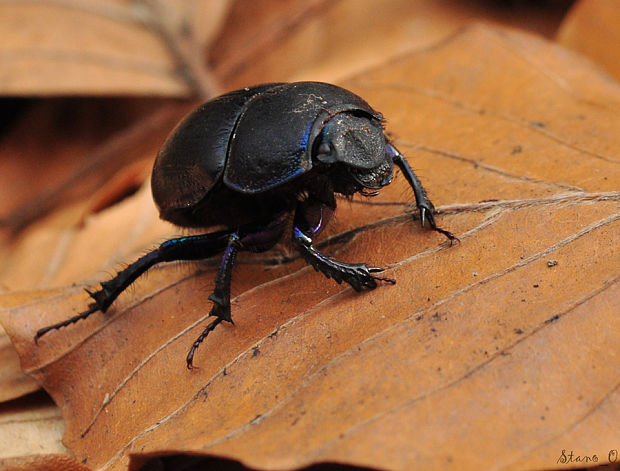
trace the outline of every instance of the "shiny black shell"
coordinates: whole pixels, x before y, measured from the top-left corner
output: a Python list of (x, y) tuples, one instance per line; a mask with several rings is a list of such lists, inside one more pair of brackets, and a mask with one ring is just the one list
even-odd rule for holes
[(203, 104), (181, 121), (163, 145), (156, 159), (152, 175), (152, 189), (154, 200), (163, 214), (187, 210), (198, 204), (221, 183), (234, 192), (248, 195), (261, 193), (284, 184), (312, 168), (312, 149), (314, 141), (328, 120), (338, 113), (349, 112), (367, 115), (378, 122), (382, 119), (381, 114), (373, 110), (363, 99), (349, 91), (331, 84), (316, 82), (264, 84), (231, 92)]

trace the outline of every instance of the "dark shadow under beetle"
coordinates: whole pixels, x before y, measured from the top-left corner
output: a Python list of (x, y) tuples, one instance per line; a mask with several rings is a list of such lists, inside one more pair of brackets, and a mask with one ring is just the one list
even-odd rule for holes
[(313, 245), (313, 240), (326, 226), (336, 208), (335, 193), (349, 196), (357, 192), (370, 197), (392, 181), (394, 164), (400, 168), (414, 192), (422, 226), (428, 221), (430, 228), (443, 234), (452, 242), (456, 238), (449, 232), (436, 226), (433, 213), (434, 208), (421, 183), (402, 154), (387, 140), (382, 127), (382, 116), (357, 95), (334, 85), (316, 82), (266, 84), (230, 92), (202, 105), (179, 123), (162, 147), (155, 162), (152, 177), (153, 197), (163, 219), (184, 227), (201, 227), (224, 226), (225, 230), (168, 240), (124, 269), (94, 292), (87, 291), (94, 301), (87, 310), (62, 322), (40, 329), (35, 336), (36, 341), (46, 333), (86, 318), (96, 311), (105, 312), (117, 297), (142, 274), (155, 264), (162, 262), (205, 259), (223, 253), (213, 293), (208, 297), (214, 304), (209, 314), (215, 318), (195, 341), (187, 356), (187, 368), (192, 368), (195, 351), (208, 334), (222, 321), (231, 322), (230, 293), (231, 274), (238, 250), (262, 252), (270, 249), (282, 238), (291, 218), (293, 222), (292, 240), (306, 261), (318, 271), (340, 283), (344, 280), (357, 291), (377, 288), (377, 281), (396, 283), (393, 279), (377, 276), (383, 269), (362, 264), (343, 263), (321, 254)]

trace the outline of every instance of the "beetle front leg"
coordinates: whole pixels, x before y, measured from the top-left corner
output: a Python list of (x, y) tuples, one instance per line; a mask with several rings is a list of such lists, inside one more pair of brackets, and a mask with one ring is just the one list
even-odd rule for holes
[[(377, 281), (384, 281), (394, 284), (396, 280), (372, 275), (378, 273), (385, 269), (374, 267), (369, 267), (365, 264), (349, 264), (336, 261), (320, 253), (312, 244), (312, 238), (320, 233), (329, 221), (335, 208), (335, 200), (326, 205), (319, 200), (312, 197), (298, 204), (295, 216), (292, 239), (307, 262), (317, 270), (322, 272), (328, 278), (332, 278), (339, 283), (344, 281), (350, 284), (356, 291), (360, 291), (364, 288), (373, 289), (377, 287)], [(328, 195), (322, 195), (328, 200), (334, 200)]]
[(428, 197), (422, 184), (405, 158), (392, 144), (388, 143), (386, 149), (396, 165), (400, 168), (414, 192), (417, 206), (420, 212), (420, 219), (422, 227), (424, 227), (426, 219), (433, 230), (439, 232), (448, 238), (452, 242), (457, 239), (452, 233), (437, 226), (434, 217), (434, 213), (435, 209), (432, 203)]
[(293, 230), (293, 241), (305, 259), (315, 270), (320, 271), (328, 278), (332, 278), (338, 283), (345, 281), (351, 285), (355, 291), (360, 291), (364, 288), (373, 289), (377, 288), (377, 281), (385, 281), (393, 284), (397, 282), (389, 278), (385, 278), (372, 274), (382, 272), (384, 268), (370, 267), (363, 263), (342, 263), (324, 255), (312, 246), (312, 238), (320, 234), (330, 220), (336, 206), (332, 193), (327, 192), (322, 195), (327, 204), (317, 197), (311, 197), (299, 203), (295, 212), (295, 218)]
[(377, 281), (384, 281), (393, 284), (397, 283), (393, 279), (377, 276), (373, 274), (385, 271), (383, 268), (373, 267), (369, 267), (365, 264), (350, 264), (337, 261), (320, 253), (312, 244), (312, 240), (298, 228), (296, 226), (293, 230), (293, 240), (306, 260), (315, 270), (320, 271), (328, 278), (332, 278), (339, 284), (344, 281), (351, 285), (358, 292), (365, 288), (372, 290), (377, 287)]

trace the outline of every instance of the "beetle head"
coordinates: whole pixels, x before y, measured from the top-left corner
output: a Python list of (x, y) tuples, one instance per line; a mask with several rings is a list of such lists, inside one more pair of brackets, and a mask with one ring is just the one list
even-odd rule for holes
[(393, 164), (392, 159), (386, 151), (386, 141), (380, 121), (363, 113), (344, 112), (335, 115), (324, 126), (316, 146), (315, 159), (324, 164), (334, 164), (338, 181), (334, 182), (338, 192), (348, 194), (365, 189), (379, 189), (391, 182), (393, 174)]

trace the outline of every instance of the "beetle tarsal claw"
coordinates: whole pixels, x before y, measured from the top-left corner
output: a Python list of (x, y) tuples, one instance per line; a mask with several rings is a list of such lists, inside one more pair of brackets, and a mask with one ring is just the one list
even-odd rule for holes
[(218, 316), (216, 319), (207, 325), (207, 326), (200, 335), (195, 341), (189, 351), (186, 360), (187, 368), (191, 370), (198, 368), (193, 365), (193, 361), (194, 355), (196, 350), (208, 335), (208, 334), (214, 330), (216, 326), (224, 320)]
[[(382, 281), (392, 284), (396, 284), (396, 280), (390, 278), (384, 277), (380, 277), (372, 275), (371, 275), (375, 280)], [(371, 273), (380, 273), (385, 271), (385, 269), (384, 268), (376, 267), (368, 267), (368, 272)]]
[(385, 271), (385, 269), (380, 267), (366, 267), (366, 271), (368, 272), (368, 276), (372, 278), (373, 282), (373, 290), (375, 286), (376, 288), (376, 284), (375, 280), (377, 281), (381, 281), (386, 282), (392, 284), (396, 284), (396, 280), (389, 278), (372, 275), (372, 273), (380, 273)]
[(420, 218), (421, 226), (423, 227), (425, 226), (426, 212), (426, 208), (422, 207), (421, 209), (420, 207)]
[(450, 232), (439, 227), (436, 224), (433, 212), (433, 209), (423, 206), (419, 206), (421, 225), (423, 228), (425, 224), (425, 220), (428, 220), (431, 229), (442, 234), (449, 239), (451, 245), (456, 241), (460, 240)]

